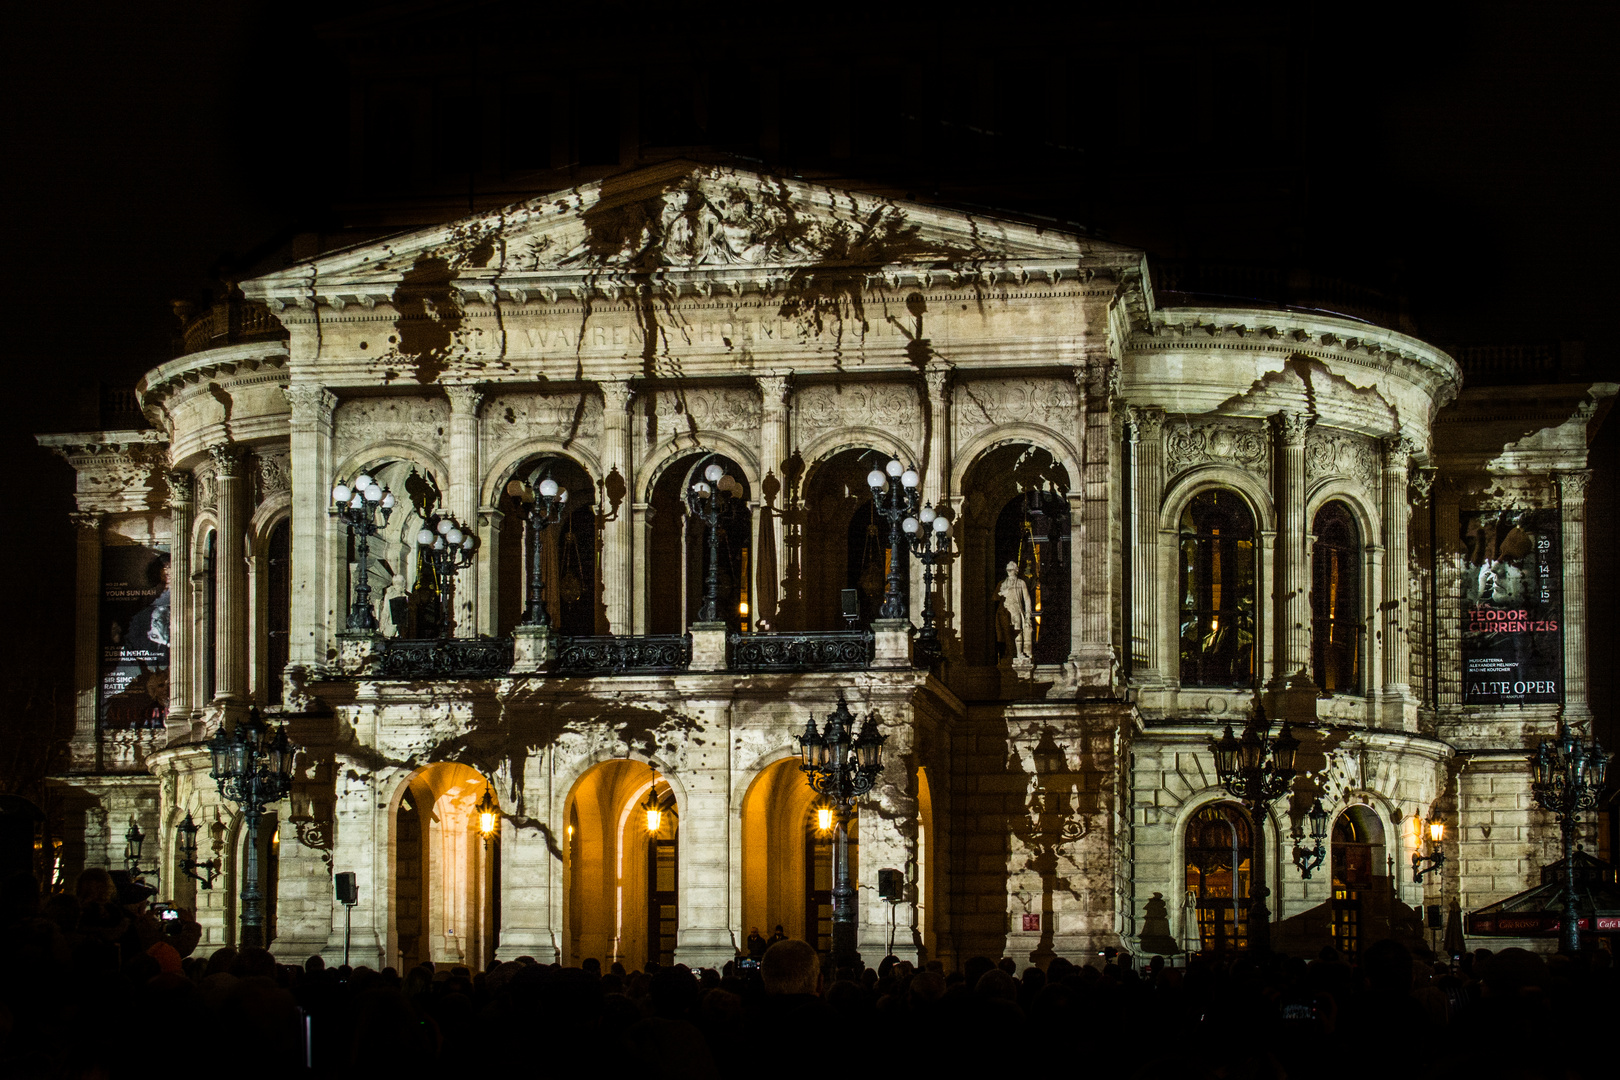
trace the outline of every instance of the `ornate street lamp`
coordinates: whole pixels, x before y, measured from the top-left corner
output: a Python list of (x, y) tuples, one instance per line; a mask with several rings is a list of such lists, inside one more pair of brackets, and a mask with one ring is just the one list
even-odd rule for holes
[(527, 605), (520, 619), (521, 626), (549, 627), (550, 621), (544, 597), (543, 555), (545, 531), (560, 521), (568, 500), (568, 490), (548, 475), (536, 485), (515, 481), (507, 489), (526, 506), (529, 560), (527, 587)]
[(491, 791), (491, 784), (486, 784), (482, 798), (475, 808), (478, 815), (478, 827), (487, 847), (495, 834), (499, 820), (499, 807), (494, 800)]
[(158, 868), (142, 869), (139, 865), (144, 844), (144, 836), (136, 820), (132, 815), (129, 827), (125, 834), (126, 844), (123, 859), (126, 871), (133, 877), (139, 877), (147, 875), (159, 876)]
[(884, 597), (879, 614), (880, 619), (899, 620), (907, 618), (906, 600), (902, 594), (901, 559), (901, 521), (919, 514), (918, 474), (915, 469), (902, 464), (897, 458), (893, 458), (881, 470), (873, 469), (866, 479), (872, 491), (874, 507), (891, 525), (888, 544), (889, 564)]
[(940, 658), (941, 652), (933, 607), (933, 567), (950, 552), (949, 520), (937, 514), (931, 503), (924, 506), (915, 517), (907, 516), (900, 524), (912, 552), (924, 566), (923, 625), (916, 643), (916, 649), (920, 658), (931, 662)]
[[(176, 827), (176, 849), (179, 857), (177, 864), (182, 874), (198, 882), (203, 889), (210, 889), (220, 873), (219, 860), (198, 861), (197, 835), (200, 830), (188, 810), (184, 819)], [(206, 871), (199, 875), (199, 870)]]
[(1561, 715), (1557, 740), (1542, 740), (1532, 761), (1532, 791), (1538, 806), (1555, 814), (1561, 830), (1564, 883), (1563, 910), (1560, 921), (1560, 950), (1570, 957), (1577, 955), (1579, 948), (1578, 910), (1576, 902), (1575, 841), (1581, 813), (1595, 808), (1606, 781), (1608, 757), (1594, 737), (1589, 745), (1580, 741)]
[[(1441, 872), (1446, 860), (1444, 853), (1440, 846), (1444, 836), (1444, 822), (1438, 818), (1432, 818), (1427, 824), (1426, 829), (1430, 843), (1430, 854), (1425, 857), (1418, 851), (1413, 851), (1412, 860), (1413, 883), (1421, 883), (1425, 874)], [(1419, 844), (1424, 829), (1420, 820)]]
[(347, 629), (354, 631), (375, 631), (379, 624), (371, 603), (371, 588), (369, 574), (369, 539), (378, 534), (386, 523), (395, 504), (394, 496), (367, 474), (361, 473), (351, 485), (339, 480), (332, 489), (333, 504), (339, 518), (347, 524), (349, 535), (358, 538), (357, 560), (358, 568), (353, 601), (347, 620)]
[(800, 737), (801, 767), (814, 791), (828, 798), (834, 835), (834, 867), (832, 933), (832, 957), (835, 970), (857, 966), (855, 890), (849, 874), (847, 826), (857, 797), (871, 790), (882, 769), (881, 749), (886, 737), (879, 733), (876, 718), (869, 713), (857, 736), (853, 732), (855, 717), (850, 713), (841, 692), (837, 708), (828, 716), (823, 730), (818, 732), (812, 715)]
[(439, 637), (444, 638), (451, 636), (455, 576), (459, 570), (472, 564), (477, 544), (476, 538), (450, 515), (434, 516), (417, 534), (416, 539), (419, 549), (419, 558), (427, 560), (434, 570), (434, 592), (440, 610)]
[(1307, 814), (1310, 830), (1310, 836), (1314, 843), (1313, 847), (1308, 848), (1296, 843), (1293, 854), (1294, 864), (1300, 869), (1302, 880), (1310, 880), (1313, 871), (1321, 865), (1324, 860), (1326, 852), (1325, 839), (1327, 835), (1328, 816), (1319, 799), (1315, 799)]
[(644, 815), (646, 829), (649, 835), (656, 835), (661, 829), (663, 816), (663, 812), (657, 789), (657, 777), (655, 772), (654, 780), (648, 791), (647, 797), (641, 808)]
[(1230, 724), (1226, 725), (1223, 737), (1211, 743), (1219, 779), (1228, 792), (1241, 802), (1249, 812), (1254, 832), (1251, 859), (1251, 897), (1247, 916), (1248, 942), (1251, 949), (1263, 953), (1270, 949), (1269, 924), (1270, 913), (1265, 903), (1268, 893), (1263, 826), (1268, 806), (1289, 791), (1294, 777), (1299, 740), (1292, 735), (1290, 723), (1285, 721), (1278, 735), (1271, 737), (1263, 704), (1257, 691), (1252, 716), (1241, 739), (1235, 738)]
[(260, 817), (264, 809), (290, 794), (295, 746), (289, 741), (285, 723), (273, 729), (263, 722), (256, 707), (230, 731), (222, 726), (209, 744), (212, 761), (210, 776), (216, 780), (221, 797), (240, 805), (246, 830), (244, 849), (245, 863), (242, 892), (241, 941), (243, 947), (263, 947), (263, 899), (259, 885), (257, 840)]
[(718, 461), (711, 461), (704, 470), (703, 478), (694, 483), (687, 494), (687, 503), (691, 515), (703, 521), (708, 531), (708, 566), (704, 590), (704, 600), (696, 620), (701, 623), (719, 622), (718, 601), (718, 563), (719, 555), (718, 540), (719, 534), (718, 523), (727, 508), (729, 496), (719, 485), (726, 474), (724, 468)]

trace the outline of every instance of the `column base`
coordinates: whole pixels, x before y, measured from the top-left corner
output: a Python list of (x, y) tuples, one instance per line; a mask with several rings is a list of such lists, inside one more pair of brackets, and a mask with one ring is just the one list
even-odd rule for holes
[(513, 628), (514, 648), (514, 662), (511, 670), (513, 674), (531, 674), (548, 670), (555, 660), (556, 644), (552, 627), (525, 625)]
[(1384, 686), (1377, 695), (1379, 726), (1390, 730), (1416, 731), (1418, 726), (1418, 715), (1419, 703), (1408, 685), (1401, 684)]
[(911, 666), (911, 635), (914, 629), (907, 619), (878, 619), (872, 623), (874, 638), (874, 654), (872, 666), (876, 668), (901, 668)]
[(337, 666), (340, 673), (347, 675), (362, 675), (368, 673), (385, 647), (383, 635), (375, 631), (340, 631), (338, 635), (338, 651)]
[(1296, 724), (1313, 724), (1317, 718), (1318, 691), (1312, 678), (1303, 668), (1292, 676), (1274, 678), (1262, 697), (1267, 719), (1274, 723), (1288, 722)]
[(696, 672), (726, 670), (728, 665), (727, 648), (727, 636), (729, 628), (725, 622), (698, 622), (691, 624), (692, 648), (692, 658), (689, 670)]
[(560, 963), (560, 952), (551, 934), (543, 931), (520, 931), (502, 930), (501, 941), (495, 952), (495, 958), (500, 961), (509, 961), (528, 956), (543, 965)]
[(674, 956), (675, 962), (686, 965), (695, 970), (702, 967), (719, 969), (726, 963), (736, 958), (737, 948), (729, 931), (724, 929), (692, 929), (680, 933)]

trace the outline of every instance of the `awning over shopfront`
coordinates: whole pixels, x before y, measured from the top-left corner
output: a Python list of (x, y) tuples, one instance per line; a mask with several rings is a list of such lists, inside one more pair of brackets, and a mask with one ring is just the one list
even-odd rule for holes
[[(1564, 903), (1563, 865), (1551, 862), (1542, 868), (1540, 885), (1470, 913), (1467, 917), (1467, 934), (1477, 936), (1506, 936), (1517, 937), (1556, 936), (1561, 928)], [(1576, 900), (1579, 927), (1582, 932), (1620, 934), (1620, 890), (1615, 867), (1580, 850), (1575, 854)]]

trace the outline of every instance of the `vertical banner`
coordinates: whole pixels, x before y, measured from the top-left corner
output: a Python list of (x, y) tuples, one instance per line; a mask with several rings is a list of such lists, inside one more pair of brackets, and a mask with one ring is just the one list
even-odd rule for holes
[(1461, 582), (1461, 655), (1464, 704), (1512, 704), (1561, 703), (1563, 696), (1561, 525), (1558, 509), (1469, 511), (1461, 512), (1461, 536), (1466, 553)]
[(165, 547), (110, 546), (103, 548), (100, 617), (101, 672), (97, 716), (103, 729), (134, 729), (163, 726), (168, 711), (169, 689), (168, 677), (170, 630), (169, 556)]

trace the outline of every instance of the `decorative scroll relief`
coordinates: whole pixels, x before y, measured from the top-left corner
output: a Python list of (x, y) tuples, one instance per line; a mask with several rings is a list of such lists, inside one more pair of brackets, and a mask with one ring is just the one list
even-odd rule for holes
[(958, 383), (954, 390), (952, 410), (952, 427), (958, 449), (973, 439), (984, 429), (1011, 423), (1033, 423), (1074, 438), (1079, 413), (1080, 389), (1072, 379), (1049, 377), (1005, 381), (979, 380)]
[(450, 406), (447, 400), (436, 398), (384, 398), (346, 401), (339, 405), (334, 416), (334, 441), (344, 453), (380, 443), (393, 442), (420, 446), (442, 456), (447, 445), (450, 419)]
[(592, 391), (552, 395), (516, 393), (491, 395), (484, 404), (482, 426), (485, 455), (493, 455), (506, 447), (539, 440), (569, 445), (581, 445), (595, 453), (599, 447), (603, 425), (603, 405), (600, 396)]
[(195, 472), (196, 503), (199, 508), (212, 511), (217, 508), (218, 488), (218, 478), (214, 465), (210, 464), (199, 465)]
[(1367, 493), (1377, 493), (1381, 468), (1378, 450), (1371, 440), (1348, 433), (1313, 427), (1307, 432), (1305, 461), (1307, 482), (1314, 482), (1324, 477), (1336, 475), (1348, 477), (1360, 484)]
[(920, 443), (921, 410), (915, 389), (909, 386), (889, 384), (838, 387), (829, 385), (813, 386), (795, 393), (793, 425), (797, 443), (802, 446), (831, 430), (843, 427), (869, 427), (893, 433), (913, 446)]
[(289, 453), (283, 449), (260, 450), (254, 454), (250, 473), (254, 486), (253, 502), (257, 505), (291, 490)]
[(1271, 455), (1268, 433), (1261, 424), (1236, 421), (1205, 422), (1166, 417), (1163, 426), (1165, 471), (1167, 478), (1174, 477), (1190, 468), (1207, 463), (1229, 464), (1270, 479)]
[(742, 441), (752, 443), (756, 438), (761, 422), (761, 403), (758, 393), (746, 388), (707, 388), (684, 390), (660, 390), (655, 397), (654, 406), (662, 429), (672, 426), (685, 427), (689, 421), (701, 430), (721, 431), (737, 435)]

